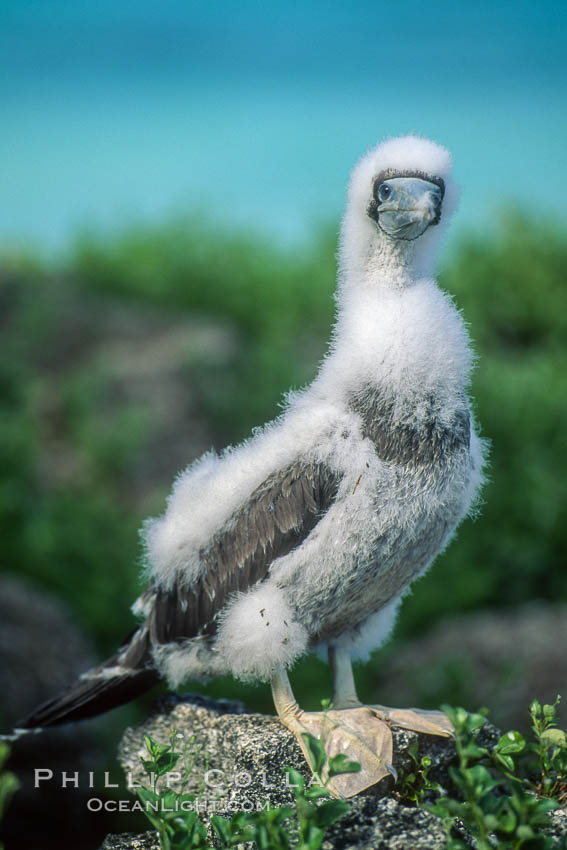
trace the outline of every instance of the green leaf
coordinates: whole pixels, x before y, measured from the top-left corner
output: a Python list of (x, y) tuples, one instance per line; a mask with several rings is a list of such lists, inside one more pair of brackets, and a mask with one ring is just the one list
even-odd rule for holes
[(305, 797), (310, 800), (312, 800), (330, 796), (330, 792), (324, 787), (319, 785), (314, 785), (305, 791)]
[(152, 790), (146, 787), (141, 787), (136, 789), (138, 797), (144, 802), (148, 802), (152, 804), (155, 804), (159, 802), (159, 795), (155, 794)]
[(158, 762), (158, 770), (160, 771), (160, 775), (164, 775), (172, 770), (178, 763), (181, 758), (181, 754), (173, 753), (166, 753), (159, 757)]
[(514, 771), (515, 767), (514, 761), (512, 757), (508, 755), (495, 754), (494, 758), (496, 762), (504, 766), (504, 768), (510, 772)]
[(525, 841), (534, 838), (535, 834), (533, 830), (530, 826), (526, 825), (520, 825), (517, 829), (516, 834), (518, 838)]
[(515, 830), (517, 823), (517, 817), (510, 807), (508, 800), (504, 799), (499, 807), (497, 816), (499, 827), (504, 833), (511, 833)]
[(567, 734), (562, 729), (554, 728), (548, 728), (542, 732), (540, 739), (543, 745), (548, 748), (551, 747), (567, 748)]
[(148, 760), (140, 759), (146, 773), (150, 778), (153, 774), (157, 775), (157, 766), (156, 762), (152, 760)]
[(190, 834), (195, 832), (199, 835), (198, 822), (198, 813), (194, 811), (187, 812), (182, 812), (181, 817), (185, 830)]
[(0, 817), (1, 819), (12, 797), (20, 788), (21, 784), (16, 775), (9, 771), (5, 771), (0, 776)]
[(475, 791), (478, 796), (481, 796), (487, 793), (500, 784), (499, 780), (494, 779), (487, 768), (482, 765), (477, 764), (462, 772), (462, 774), (466, 774), (470, 779), (474, 785)]
[(488, 755), (488, 749), (478, 746), (473, 738), (461, 749), (461, 753), (464, 758), (478, 760)]
[(155, 740), (149, 735), (145, 735), (144, 738), (145, 745), (147, 752), (151, 755), (153, 755), (156, 744)]
[(151, 736), (145, 734), (145, 745), (148, 753), (155, 759), (159, 758), (162, 754), (170, 750), (170, 745), (161, 745), (156, 742)]
[(290, 787), (294, 794), (302, 793), (305, 788), (305, 782), (302, 775), (295, 769), (291, 767), (287, 766), (283, 768), (288, 777), (288, 782)]
[(3, 767), (8, 758), (10, 754), (10, 748), (8, 744), (4, 741), (0, 741), (0, 769)]
[(329, 778), (346, 773), (356, 773), (361, 771), (361, 765), (357, 762), (348, 760), (344, 752), (330, 758), (328, 766), (328, 774)]
[(562, 749), (555, 752), (552, 758), (553, 767), (562, 777), (565, 781), (567, 778), (567, 750)]
[(495, 748), (495, 752), (506, 755), (509, 754), (522, 752), (525, 748), (526, 744), (525, 737), (516, 731), (510, 731), (501, 736)]
[(547, 817), (549, 813), (559, 808), (559, 804), (555, 799), (543, 798), (539, 799), (533, 797), (529, 797), (534, 806), (534, 810), (532, 820), (537, 820), (547, 824)]
[(267, 829), (264, 825), (258, 825), (255, 831), (255, 842), (257, 846), (258, 850), (270, 850), (273, 846), (270, 839)]
[(263, 817), (267, 818), (270, 823), (280, 824), (294, 815), (294, 810), (288, 806), (284, 806), (269, 810), (264, 810), (258, 814)]
[(556, 708), (555, 704), (543, 704), (543, 714), (546, 720), (555, 720), (556, 714)]
[(308, 828), (307, 833), (304, 838), (304, 842), (309, 850), (320, 850), (320, 848), (324, 838), (324, 831), (316, 826), (313, 825)]
[(177, 801), (178, 795), (175, 791), (170, 789), (159, 795), (161, 803), (164, 809), (174, 809), (176, 801)]
[(214, 815), (211, 819), (210, 823), (217, 836), (226, 844), (228, 844), (231, 838), (231, 833), (232, 831), (229, 826), (229, 823), (226, 819), (219, 815)]
[(451, 798), (439, 798), (435, 804), (429, 804), (424, 807), (426, 810), (434, 814), (444, 820), (451, 818), (452, 819), (459, 816), (461, 812), (461, 804)]
[(482, 726), (485, 722), (485, 716), (479, 713), (470, 713), (461, 707), (453, 707), (445, 704), (440, 707), (451, 722), (457, 733), (471, 733)]
[(326, 761), (326, 753), (322, 742), (310, 733), (302, 733), (301, 735), (306, 747), (313, 772), (320, 774)]
[(498, 819), (494, 814), (489, 814), (484, 816), (484, 825), (488, 831), (493, 832), (497, 830), (499, 825)]
[[(159, 801), (159, 797), (150, 789), (145, 787), (136, 788), (137, 795), (143, 804), (149, 803), (152, 807)], [(163, 824), (158, 811), (154, 812), (151, 807), (144, 805), (143, 812), (145, 816), (155, 828), (160, 829)]]
[(331, 800), (321, 805), (316, 809), (315, 816), (315, 822), (318, 827), (325, 829), (334, 823), (350, 810), (349, 804), (340, 800)]
[(466, 723), (467, 713), (465, 709), (461, 707), (454, 707), (446, 704), (442, 704), (441, 708), (457, 731), (461, 730)]

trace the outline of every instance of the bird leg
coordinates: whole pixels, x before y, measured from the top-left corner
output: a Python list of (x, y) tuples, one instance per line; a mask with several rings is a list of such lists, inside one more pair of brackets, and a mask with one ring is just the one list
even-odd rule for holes
[(294, 697), (285, 668), (279, 668), (271, 680), (272, 693), (276, 710), (282, 723), (294, 733), (309, 766), (314, 769), (302, 734), (308, 733), (319, 739), (323, 744), (328, 760), (339, 754), (345, 754), (349, 760), (359, 762), (361, 766), (359, 773), (347, 773), (329, 778), (326, 766), (320, 779), (335, 797), (352, 797), (393, 773), (392, 762), (392, 735), (388, 724), (381, 720), (374, 709), (360, 705), (342, 710), (333, 709), (319, 712), (307, 712), (300, 709)]
[[(424, 710), (414, 708), (408, 709), (396, 709), (376, 704), (369, 706), (383, 721), (393, 726), (398, 726), (412, 731), (445, 737), (450, 737), (453, 733), (453, 728), (446, 715), (441, 712)], [(349, 651), (343, 647), (329, 646), (329, 659), (333, 677), (333, 706), (338, 709), (343, 709), (363, 706), (357, 696), (352, 668), (352, 663)]]
[(350, 653), (345, 649), (341, 647), (329, 646), (328, 653), (333, 682), (333, 707), (337, 709), (344, 709), (360, 707), (362, 704), (358, 697), (355, 684)]

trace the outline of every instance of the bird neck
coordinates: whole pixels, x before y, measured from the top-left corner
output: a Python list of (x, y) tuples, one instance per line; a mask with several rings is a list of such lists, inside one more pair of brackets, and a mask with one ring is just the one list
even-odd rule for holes
[(373, 316), (387, 305), (424, 278), (422, 265), (418, 262), (420, 258), (414, 242), (391, 239), (377, 235), (360, 247), (356, 253), (348, 254), (342, 253), (340, 262), (339, 283), (337, 294), (337, 317), (334, 336), (340, 340), (343, 328), (347, 328), (349, 337), (352, 326), (360, 325), (362, 317)]
[(362, 273), (358, 279), (370, 290), (382, 289), (380, 290), (403, 289), (412, 284), (416, 276), (416, 247), (414, 242), (376, 237), (370, 244), (362, 259)]
[(343, 295), (356, 297), (358, 293), (370, 292), (379, 297), (381, 293), (403, 290), (413, 285), (415, 281), (433, 276), (434, 260), (435, 234), (426, 234), (415, 241), (395, 240), (376, 230), (354, 234), (345, 226), (342, 234), (339, 264), (339, 303)]

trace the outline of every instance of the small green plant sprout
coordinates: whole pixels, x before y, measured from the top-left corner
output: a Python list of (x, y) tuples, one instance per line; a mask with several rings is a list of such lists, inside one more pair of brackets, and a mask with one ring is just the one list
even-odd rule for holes
[(206, 826), (200, 821), (195, 805), (196, 795), (183, 793), (192, 764), (186, 771), (184, 784), (180, 793), (168, 787), (160, 788), (160, 780), (176, 767), (183, 754), (176, 751), (177, 732), (174, 728), (170, 733), (169, 744), (163, 745), (159, 744), (149, 735), (145, 736), (145, 745), (149, 759), (140, 759), (151, 784), (151, 788), (147, 787), (136, 788), (145, 815), (158, 833), (161, 850), (207, 850), (208, 846)]
[(410, 772), (402, 775), (400, 779), (401, 784), (400, 789), (400, 793), (403, 798), (409, 800), (417, 805), (423, 803), (427, 797), (434, 793), (438, 793), (443, 792), (440, 784), (429, 779), (429, 772), (432, 765), (432, 759), (427, 755), (419, 757), (419, 742), (416, 740), (408, 749), (407, 751), (412, 763), (412, 768)]
[[(340, 800), (330, 799), (331, 793), (325, 786), (334, 776), (360, 770), (360, 764), (349, 761), (343, 753), (328, 759), (322, 742), (306, 733), (304, 739), (316, 777), (325, 776), (324, 782), (320, 784), (315, 781), (307, 786), (302, 774), (290, 767), (284, 768), (288, 778), (288, 784), (295, 798), (295, 808), (284, 806), (271, 809), (265, 805), (257, 812), (237, 812), (229, 819), (215, 814), (209, 822), (215, 841), (214, 847), (224, 850), (248, 843), (260, 850), (319, 850), (324, 839), (325, 830), (349, 810), (348, 804)], [(146, 736), (145, 743), (148, 757), (141, 760), (152, 787), (136, 788), (146, 816), (158, 833), (161, 850), (213, 850), (207, 835), (207, 827), (199, 818), (195, 794), (184, 793), (198, 750), (192, 749), (192, 760), (186, 768), (180, 792), (169, 788), (161, 789), (162, 779), (177, 766), (186, 751), (176, 752), (177, 732), (173, 729), (167, 745), (158, 744), (151, 736)], [(296, 824), (291, 823), (295, 814)]]
[(535, 742), (530, 748), (537, 756), (539, 763), (539, 777), (536, 783), (536, 790), (538, 794), (544, 797), (556, 798), (562, 806), (567, 804), (567, 735), (565, 731), (558, 728), (557, 707), (561, 701), (558, 695), (554, 703), (541, 705), (536, 699), (530, 704), (530, 712)]
[(319, 850), (324, 839), (325, 830), (349, 811), (349, 806), (344, 800), (330, 799), (331, 793), (326, 787), (332, 778), (341, 774), (359, 772), (361, 768), (359, 762), (349, 761), (343, 753), (328, 758), (323, 741), (308, 733), (303, 733), (302, 737), (308, 753), (314, 780), (310, 786), (306, 786), (303, 776), (296, 770), (290, 767), (284, 768), (295, 799), (299, 839), (295, 850)]
[[(260, 811), (251, 813), (245, 815), (246, 821), (252, 831), (253, 847), (259, 850), (289, 850), (299, 846), (290, 836), (289, 822), (295, 811), (290, 807), (284, 806), (271, 809), (265, 808)], [(222, 844), (223, 849), (227, 846), (233, 846)]]
[[(448, 836), (448, 850), (465, 850), (469, 845), (451, 835), (456, 820), (460, 821), (472, 837), (477, 850), (550, 850), (558, 847), (557, 842), (542, 831), (549, 823), (548, 814), (561, 806), (557, 795), (567, 784), (565, 736), (556, 726), (556, 703), (551, 707), (532, 703), (531, 712), (536, 743), (528, 745), (524, 737), (514, 730), (501, 736), (494, 748), (489, 749), (478, 744), (478, 733), (485, 720), (485, 714), (470, 714), (461, 708), (442, 707), (454, 726), (458, 765), (449, 769), (451, 781), (456, 791), (456, 797), (446, 796), (425, 807), (443, 820)], [(533, 753), (538, 762), (537, 781), (533, 780)], [(422, 797), (416, 792), (413, 797), (419, 805)], [(566, 841), (560, 847), (567, 847)]]
[[(15, 775), (11, 772), (3, 769), (6, 762), (9, 756), (10, 752), (8, 745), (4, 742), (0, 740), (0, 820), (1, 820), (11, 799), (14, 794), (21, 786), (19, 781)], [(0, 844), (0, 850), (3, 850), (3, 844)]]

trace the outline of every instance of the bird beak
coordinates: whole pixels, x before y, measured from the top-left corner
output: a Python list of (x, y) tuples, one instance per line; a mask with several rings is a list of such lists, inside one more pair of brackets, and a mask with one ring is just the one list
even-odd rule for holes
[(429, 226), (436, 224), (440, 221), (443, 190), (439, 185), (417, 177), (395, 177), (384, 181), (376, 188), (376, 220), (381, 230), (394, 239), (412, 241), (422, 235)]

